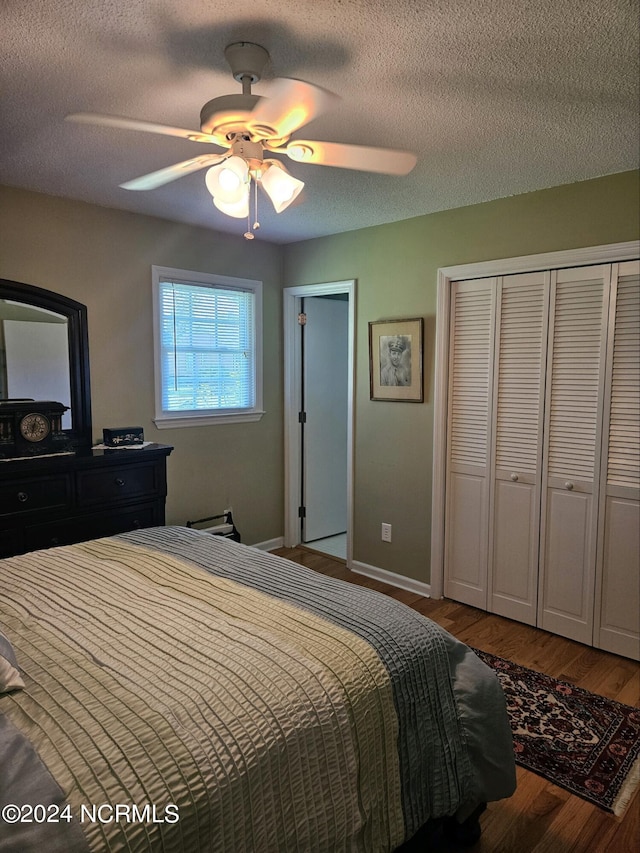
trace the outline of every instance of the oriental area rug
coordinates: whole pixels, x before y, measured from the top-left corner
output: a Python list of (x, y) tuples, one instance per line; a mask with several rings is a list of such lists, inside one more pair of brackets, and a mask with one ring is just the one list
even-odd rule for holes
[(516, 763), (555, 784), (609, 812), (621, 816), (640, 783), (640, 710), (591, 693), (567, 682), (562, 682), (499, 657), (474, 649), (475, 653), (496, 672), (505, 693), (513, 736)]

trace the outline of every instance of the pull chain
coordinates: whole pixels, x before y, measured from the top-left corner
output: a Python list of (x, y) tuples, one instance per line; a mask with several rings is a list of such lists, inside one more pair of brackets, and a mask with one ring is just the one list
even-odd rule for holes
[(256, 177), (253, 176), (254, 192), (254, 219), (253, 226), (251, 226), (251, 186), (248, 187), (249, 201), (249, 206), (247, 221), (247, 230), (244, 234), (245, 239), (250, 240), (254, 239), (255, 236), (253, 232), (260, 228), (260, 224), (258, 220), (258, 189)]
[(254, 239), (254, 235), (251, 230), (251, 210), (250, 212), (251, 203), (250, 205), (251, 200), (250, 185), (247, 189), (248, 195), (248, 204), (247, 225), (247, 229), (244, 235), (245, 239), (250, 240)]
[(258, 220), (258, 186), (257, 181), (254, 177), (254, 218), (253, 231), (260, 229), (260, 224)]

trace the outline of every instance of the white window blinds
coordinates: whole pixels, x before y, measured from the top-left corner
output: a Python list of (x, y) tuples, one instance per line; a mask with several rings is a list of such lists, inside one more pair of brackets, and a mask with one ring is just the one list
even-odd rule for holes
[(164, 412), (252, 408), (255, 402), (254, 339), (254, 293), (245, 291), (224, 289), (211, 286), (162, 281), (160, 285), (161, 339), (161, 354), (163, 381), (162, 408)]
[(155, 267), (156, 347), (156, 425), (165, 420), (175, 426), (202, 423), (204, 418), (246, 419), (246, 415), (261, 415), (261, 336), (259, 326), (261, 322), (261, 283), (193, 273), (193, 281), (186, 271), (159, 270)]

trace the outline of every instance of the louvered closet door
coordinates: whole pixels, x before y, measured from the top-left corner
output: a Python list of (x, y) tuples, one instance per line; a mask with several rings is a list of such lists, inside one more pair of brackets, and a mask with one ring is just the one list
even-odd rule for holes
[(537, 622), (537, 605), (541, 462), (544, 409), (544, 371), (546, 354), (549, 284), (550, 275), (547, 271), (508, 276), (498, 281), (494, 378), (493, 451), (494, 473), (491, 491), (489, 566), (489, 611), (533, 625)]
[(492, 410), (494, 307), (496, 280), (492, 279), (455, 282), (452, 287), (449, 370), (447, 470), (445, 526), (445, 596), (486, 610), (487, 604), (488, 521), (490, 472), (490, 421)]
[(608, 346), (604, 433), (605, 437), (602, 470), (598, 560), (595, 646), (640, 660), (640, 262), (634, 261), (614, 265)]
[(588, 644), (592, 644), (597, 522), (606, 334), (608, 314), (610, 266), (598, 266), (552, 272), (546, 388), (545, 434), (538, 627)]

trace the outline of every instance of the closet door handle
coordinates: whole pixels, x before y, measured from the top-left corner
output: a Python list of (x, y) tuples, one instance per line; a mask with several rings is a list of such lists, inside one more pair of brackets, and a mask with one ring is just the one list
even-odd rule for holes
[(126, 485), (126, 481), (119, 477), (114, 479), (115, 484), (119, 487), (123, 487)]
[(28, 493), (21, 491), (17, 493), (17, 498), (19, 502), (24, 503), (28, 501), (29, 497)]
[(574, 486), (574, 483), (570, 481), (566, 481), (564, 485), (565, 485), (565, 489), (569, 490), (569, 491), (573, 490)]
[(514, 482), (517, 482), (519, 478), (517, 472), (516, 474), (515, 472), (510, 475), (510, 479)]

